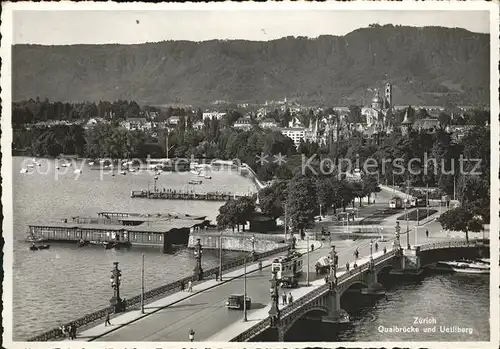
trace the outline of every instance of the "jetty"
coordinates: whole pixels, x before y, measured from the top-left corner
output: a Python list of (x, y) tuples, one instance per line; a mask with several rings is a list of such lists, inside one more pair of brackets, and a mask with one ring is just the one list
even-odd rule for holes
[(117, 245), (161, 247), (164, 252), (168, 251), (174, 245), (188, 245), (190, 232), (208, 227), (209, 223), (205, 216), (195, 216), (175, 214), (147, 214), (116, 212), (99, 212), (97, 217), (74, 217), (50, 224), (36, 224), (28, 226), (30, 238), (56, 242), (112, 243)]
[(208, 192), (182, 191), (172, 189), (165, 189), (161, 190), (145, 190), (131, 191), (131, 197), (134, 198), (160, 199), (169, 200), (191, 200), (214, 201), (227, 201), (231, 199), (236, 199), (242, 197), (249, 196), (249, 193), (245, 194), (226, 192), (218, 192), (220, 191)]

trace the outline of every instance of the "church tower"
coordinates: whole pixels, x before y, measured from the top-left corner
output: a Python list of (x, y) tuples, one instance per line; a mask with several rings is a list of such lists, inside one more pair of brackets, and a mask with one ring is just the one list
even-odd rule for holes
[(386, 108), (390, 108), (393, 106), (392, 95), (392, 84), (388, 82), (385, 85), (385, 94)]
[(409, 119), (408, 114), (408, 107), (405, 112), (404, 119), (401, 124), (401, 132), (403, 136), (408, 134), (411, 128), (412, 123)]

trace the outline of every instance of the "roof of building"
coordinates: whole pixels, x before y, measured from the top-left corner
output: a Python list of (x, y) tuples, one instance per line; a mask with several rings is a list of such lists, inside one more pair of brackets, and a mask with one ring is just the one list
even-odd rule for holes
[[(87, 224), (61, 223), (42, 224), (42, 226), (53, 228), (81, 229), (88, 230), (101, 230), (105, 232), (117, 231), (140, 232), (162, 233), (166, 233), (174, 229), (191, 228), (204, 222), (203, 221), (179, 219), (174, 219), (169, 221), (153, 222), (147, 222), (134, 226), (130, 226), (115, 224)], [(30, 225), (34, 227), (38, 225)]]
[(416, 127), (426, 129), (434, 128), (438, 126), (439, 126), (439, 121), (438, 119), (428, 118), (424, 118), (426, 119), (421, 119), (414, 122), (413, 127)]

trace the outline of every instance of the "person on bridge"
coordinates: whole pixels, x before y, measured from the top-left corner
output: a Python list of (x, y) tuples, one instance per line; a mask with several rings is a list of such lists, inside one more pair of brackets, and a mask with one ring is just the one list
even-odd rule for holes
[(190, 279), (188, 282), (188, 292), (193, 292), (193, 287), (192, 282)]
[(429, 236), (429, 232), (427, 228), (426, 233), (426, 238), (430, 237)]
[(350, 268), (349, 263), (349, 262), (346, 262), (346, 270), (349, 271), (349, 266)]
[(375, 252), (378, 252), (378, 247), (379, 247), (377, 242), (375, 242)]
[(289, 293), (288, 299), (288, 303), (291, 304), (293, 303), (293, 297), (291, 293)]
[(258, 265), (259, 271), (262, 271), (262, 261), (259, 261)]
[(356, 262), (354, 262), (353, 267), (353, 269), (357, 268), (358, 266)]
[(109, 324), (111, 326), (112, 324), (110, 322), (110, 317), (109, 312), (107, 312), (105, 322), (105, 326), (106, 328)]
[(190, 329), (189, 332), (189, 338), (190, 342), (193, 342), (194, 340), (195, 331), (192, 329)]
[(180, 288), (182, 292), (185, 291), (185, 284), (184, 280), (181, 280), (180, 284)]
[(219, 272), (218, 269), (215, 273), (216, 281), (219, 281)]
[(282, 304), (285, 305), (287, 304), (287, 299), (286, 292), (283, 292), (282, 297)]
[(359, 251), (357, 247), (354, 253), (355, 258), (358, 259), (359, 257)]
[(383, 253), (386, 254), (387, 253), (387, 249), (384, 245)]

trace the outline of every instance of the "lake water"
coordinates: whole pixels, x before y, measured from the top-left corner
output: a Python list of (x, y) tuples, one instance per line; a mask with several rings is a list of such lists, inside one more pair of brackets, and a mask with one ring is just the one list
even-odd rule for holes
[[(173, 254), (164, 254), (153, 248), (139, 249), (133, 248), (129, 251), (106, 250), (98, 246), (79, 248), (71, 244), (52, 244), (49, 250), (33, 252), (28, 250), (29, 244), (24, 241), (27, 225), (34, 223), (47, 223), (71, 216), (94, 216), (100, 211), (138, 212), (142, 213), (173, 212), (204, 215), (214, 221), (222, 202), (152, 200), (131, 198), (129, 192), (153, 186), (153, 174), (146, 171), (112, 177), (107, 170), (101, 177), (100, 171), (84, 168), (81, 175), (74, 174), (72, 169), (55, 169), (54, 161), (40, 159), (41, 166), (33, 169), (27, 174), (21, 174), (20, 170), (33, 160), (15, 157), (13, 161), (13, 191), (14, 225), (12, 233), (14, 237), (13, 324), (14, 340), (22, 340), (108, 305), (112, 294), (109, 279), (114, 261), (119, 261), (122, 272), (122, 297), (128, 298), (140, 294), (141, 254), (145, 251), (145, 278), (146, 290), (166, 284), (191, 274), (195, 262), (191, 251), (184, 248), (174, 250)], [(192, 173), (161, 173), (156, 184), (159, 189), (166, 188), (180, 190), (249, 192), (256, 190), (251, 181), (235, 173), (218, 171), (211, 173), (212, 180), (203, 179), (203, 185), (189, 186), (188, 181), (196, 177)], [(203, 261), (205, 269), (218, 265), (218, 257), (216, 251), (205, 251)], [(236, 258), (240, 254), (228, 251), (223, 258)]]

